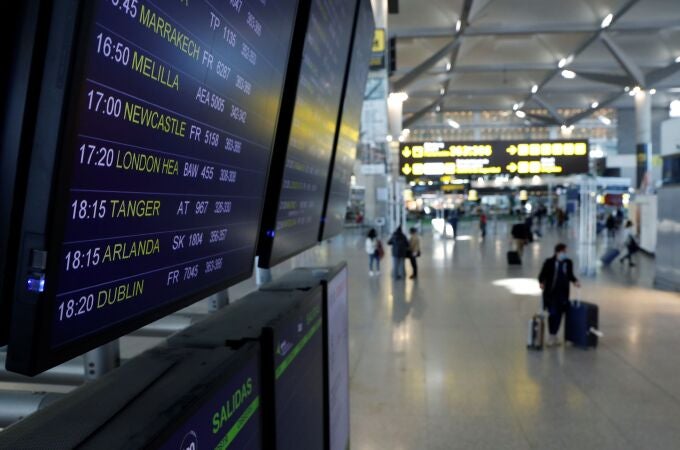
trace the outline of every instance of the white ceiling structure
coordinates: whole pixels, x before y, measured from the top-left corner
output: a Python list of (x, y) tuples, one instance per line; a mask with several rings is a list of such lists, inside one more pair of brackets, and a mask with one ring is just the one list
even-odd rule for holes
[[(396, 38), (397, 71), (391, 77), (392, 90), (408, 92), (409, 98), (404, 105), (404, 122), (407, 127), (422, 127), (442, 122), (436, 118), (441, 113), (477, 111), (513, 111), (513, 107), (527, 112), (527, 118), (532, 126), (572, 125), (604, 108), (633, 107), (633, 98), (625, 94), (636, 86), (648, 90), (655, 89), (654, 105), (667, 107), (670, 101), (680, 97), (680, 0), (399, 0), (399, 14), (389, 14), (389, 35)], [(577, 76), (569, 80), (561, 74), (566, 68)]]

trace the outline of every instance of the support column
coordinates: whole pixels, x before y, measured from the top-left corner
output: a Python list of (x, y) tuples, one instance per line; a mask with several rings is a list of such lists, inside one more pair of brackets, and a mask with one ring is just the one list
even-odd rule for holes
[(85, 377), (86, 381), (93, 381), (98, 379), (107, 373), (116, 368), (120, 365), (120, 349), (119, 340), (117, 339), (84, 354)]
[(209, 312), (213, 313), (218, 311), (229, 304), (229, 300), (228, 289), (224, 290), (216, 293), (208, 297)]
[(258, 267), (258, 256), (255, 259), (255, 270), (256, 284), (258, 287), (268, 283), (272, 281), (271, 269), (267, 269)]
[(652, 110), (651, 96), (647, 91), (641, 90), (635, 95), (636, 138), (636, 149), (637, 175), (636, 186), (641, 192), (653, 186), (653, 182), (651, 178), (652, 174)]

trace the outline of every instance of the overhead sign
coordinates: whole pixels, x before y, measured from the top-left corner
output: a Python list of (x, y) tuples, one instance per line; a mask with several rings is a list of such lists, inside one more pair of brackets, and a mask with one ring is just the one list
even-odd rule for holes
[(372, 55), (370, 65), (371, 70), (378, 70), (386, 68), (385, 60), (386, 38), (385, 28), (378, 28), (374, 30), (374, 35), (372, 47)]
[(568, 175), (588, 173), (589, 167), (588, 161), (589, 145), (585, 139), (576, 141), (499, 141), (477, 142), (432, 142), (404, 143), (400, 145), (400, 174), (410, 179), (449, 176), (516, 175), (520, 176), (539, 175)]

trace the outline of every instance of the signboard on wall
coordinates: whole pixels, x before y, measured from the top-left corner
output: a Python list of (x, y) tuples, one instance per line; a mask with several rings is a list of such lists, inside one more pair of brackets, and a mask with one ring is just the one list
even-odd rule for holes
[(542, 175), (568, 175), (588, 173), (589, 169), (588, 159), (589, 145), (587, 140), (576, 140), (572, 141), (497, 141), (445, 142), (441, 141), (400, 144), (400, 174), (409, 179), (428, 177), (454, 176), (511, 175), (523, 176)]

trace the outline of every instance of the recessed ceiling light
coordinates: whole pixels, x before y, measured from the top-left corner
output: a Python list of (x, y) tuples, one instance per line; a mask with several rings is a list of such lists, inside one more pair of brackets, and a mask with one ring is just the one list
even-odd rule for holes
[(539, 88), (539, 86), (537, 85), (533, 85), (531, 89), (532, 94), (534, 94), (538, 92)]
[(609, 118), (603, 115), (599, 115), (601, 116), (598, 116), (598, 120), (605, 125), (609, 126), (613, 122)]
[(596, 101), (591, 104), (591, 108), (594, 109), (598, 108), (599, 104), (600, 103)]
[(454, 120), (452, 119), (448, 119), (447, 122), (449, 126), (455, 129), (459, 129), (460, 128), (460, 124)]
[(515, 114), (518, 118), (523, 119), (526, 117), (526, 113), (525, 112), (521, 110), (517, 110), (515, 113)]
[(610, 13), (602, 20), (601, 24), (601, 28), (604, 29), (610, 26), (613, 20), (613, 15), (614, 14)]
[(566, 69), (561, 71), (561, 76), (567, 79), (572, 79), (576, 78), (576, 73), (570, 70)]

